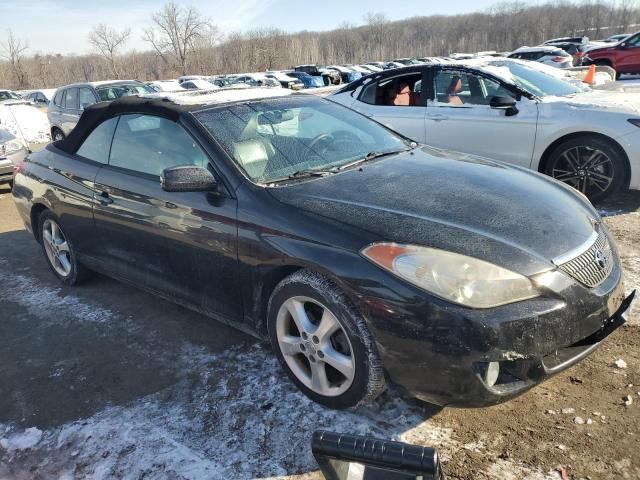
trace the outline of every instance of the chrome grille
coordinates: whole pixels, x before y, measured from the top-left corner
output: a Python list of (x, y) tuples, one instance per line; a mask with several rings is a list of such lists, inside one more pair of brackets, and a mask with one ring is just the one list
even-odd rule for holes
[(602, 283), (609, 275), (613, 268), (615, 259), (613, 255), (612, 249), (607, 237), (602, 228), (600, 228), (596, 239), (593, 243), (587, 250), (571, 259), (559, 265), (560, 269), (583, 284), (589, 287), (595, 287)]

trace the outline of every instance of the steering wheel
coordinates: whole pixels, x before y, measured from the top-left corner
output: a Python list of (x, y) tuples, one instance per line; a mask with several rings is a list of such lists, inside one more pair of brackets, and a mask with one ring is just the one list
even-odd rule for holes
[(335, 139), (333, 135), (329, 133), (321, 133), (314, 138), (309, 145), (309, 149), (315, 152), (316, 151), (324, 152), (328, 147)]

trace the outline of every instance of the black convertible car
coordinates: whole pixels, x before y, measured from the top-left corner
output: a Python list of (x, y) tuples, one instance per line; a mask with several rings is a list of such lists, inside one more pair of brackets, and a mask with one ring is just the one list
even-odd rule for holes
[(513, 166), (420, 145), (349, 109), (320, 98), (261, 89), (159, 98), (126, 98), (89, 107), (70, 136), (29, 157), (17, 170), (13, 195), (27, 228), (32, 231), (55, 275), (69, 286), (83, 279), (90, 270), (102, 272), (263, 338), (267, 338), (292, 381), (311, 398), (332, 408), (345, 408), (373, 398), (384, 389), (386, 376), (421, 399), (442, 405), (479, 406), (497, 403), (519, 394), (591, 353), (608, 334), (621, 325), (632, 298), (624, 298), (619, 259), (612, 239), (595, 210), (581, 194), (556, 181)]

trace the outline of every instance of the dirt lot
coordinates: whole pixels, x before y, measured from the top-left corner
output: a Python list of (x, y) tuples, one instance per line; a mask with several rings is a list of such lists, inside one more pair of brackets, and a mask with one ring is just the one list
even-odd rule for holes
[[(38, 246), (24, 230), (15, 212), (9, 191), (0, 186), (0, 478), (56, 478), (320, 478), (308, 446), (311, 433), (318, 428), (371, 435), (439, 447), (449, 479), (561, 479), (561, 466), (574, 478), (607, 479), (640, 478), (640, 309), (637, 301), (628, 325), (619, 330), (590, 358), (513, 402), (482, 410), (437, 409), (405, 397), (392, 388), (372, 406), (344, 412), (332, 412), (308, 401), (285, 379), (268, 347), (245, 335), (203, 317), (101, 276), (78, 288), (60, 287), (48, 269)], [(635, 191), (599, 207), (618, 242), (625, 267), (627, 290), (640, 286), (640, 193)], [(611, 366), (618, 359), (626, 360), (627, 369)], [(625, 407), (623, 397), (631, 395), (634, 404)], [(560, 413), (570, 407), (575, 413)]]

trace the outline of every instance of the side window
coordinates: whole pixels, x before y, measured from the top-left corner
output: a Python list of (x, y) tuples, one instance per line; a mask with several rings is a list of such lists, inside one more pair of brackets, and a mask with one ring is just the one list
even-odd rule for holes
[(496, 96), (509, 97), (516, 98), (516, 95), (511, 91), (504, 87), (496, 81), (491, 80), (487, 78), (481, 78), (481, 83), (486, 93), (487, 105), (489, 104), (492, 97)]
[(640, 35), (636, 35), (628, 39), (625, 43), (629, 46), (636, 47), (640, 46)]
[(76, 154), (87, 159), (104, 164), (108, 163), (109, 152), (113, 135), (118, 121), (117, 117), (105, 121), (99, 125), (90, 133), (76, 152)]
[(372, 82), (364, 87), (360, 95), (359, 100), (372, 105), (389, 106), (423, 106), (422, 87), (422, 74), (418, 72), (390, 77), (386, 77), (376, 82)]
[(147, 115), (134, 114), (121, 116), (116, 129), (111, 148), (110, 165), (148, 174), (159, 176), (164, 169), (172, 166), (185, 165), (207, 166), (207, 157), (193, 139), (180, 125), (164, 118)]
[(64, 102), (64, 109), (79, 109), (78, 98), (78, 88), (70, 88), (65, 91)]
[(503, 87), (496, 81), (481, 76), (468, 73), (448, 70), (438, 72), (435, 78), (435, 96), (437, 105), (445, 107), (458, 107), (489, 106), (491, 98), (495, 96), (507, 96), (514, 97), (514, 93)]
[(84, 87), (79, 88), (79, 100), (80, 108), (83, 109), (95, 103), (96, 103), (95, 97), (93, 93), (90, 88)]
[(62, 99), (64, 91), (60, 90), (58, 90), (55, 95), (54, 100), (54, 104), (57, 106), (62, 106)]

